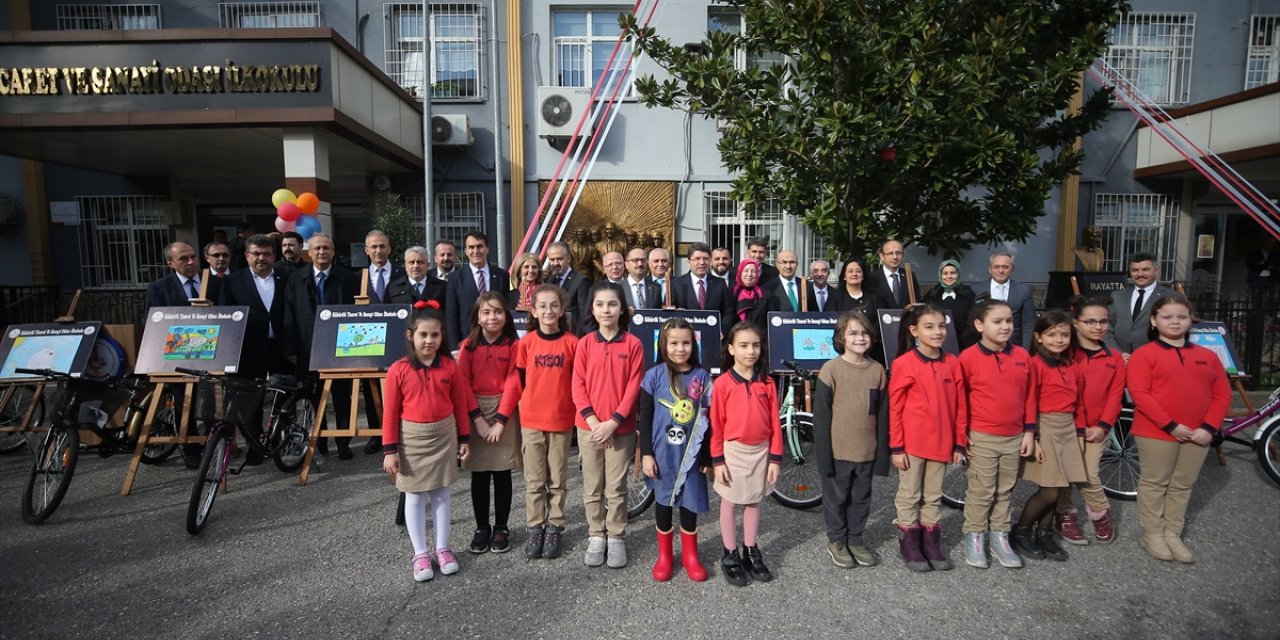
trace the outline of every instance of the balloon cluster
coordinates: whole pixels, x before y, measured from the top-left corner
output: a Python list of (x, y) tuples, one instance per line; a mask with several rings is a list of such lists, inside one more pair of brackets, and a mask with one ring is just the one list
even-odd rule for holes
[(291, 190), (282, 188), (277, 190), (272, 194), (271, 201), (277, 212), (277, 218), (275, 222), (276, 229), (281, 232), (295, 231), (301, 235), (305, 241), (321, 230), (321, 225), (315, 215), (319, 206), (319, 200), (315, 194), (307, 192), (296, 196)]

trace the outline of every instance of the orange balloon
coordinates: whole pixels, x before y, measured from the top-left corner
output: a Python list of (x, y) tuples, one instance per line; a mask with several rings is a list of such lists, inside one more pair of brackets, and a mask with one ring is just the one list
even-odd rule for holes
[(296, 205), (301, 212), (308, 215), (315, 214), (318, 210), (320, 202), (316, 195), (308, 191), (297, 196)]

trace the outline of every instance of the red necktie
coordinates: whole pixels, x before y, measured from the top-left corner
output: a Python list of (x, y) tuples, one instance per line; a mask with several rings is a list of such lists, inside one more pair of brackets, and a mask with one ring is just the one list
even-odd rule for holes
[(706, 297), (705, 280), (698, 280), (698, 288), (697, 295), (699, 307), (702, 309), (706, 309)]

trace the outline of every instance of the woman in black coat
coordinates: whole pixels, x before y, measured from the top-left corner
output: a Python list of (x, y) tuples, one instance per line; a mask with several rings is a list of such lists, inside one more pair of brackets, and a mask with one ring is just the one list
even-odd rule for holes
[(950, 259), (942, 262), (939, 269), (939, 282), (925, 294), (924, 300), (950, 312), (956, 332), (957, 340), (961, 351), (976, 343), (979, 338), (970, 316), (976, 300), (976, 295), (971, 288), (959, 281), (959, 262)]

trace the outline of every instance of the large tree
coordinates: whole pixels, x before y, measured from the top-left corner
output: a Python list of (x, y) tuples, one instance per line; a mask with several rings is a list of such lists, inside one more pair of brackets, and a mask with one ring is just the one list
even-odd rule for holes
[(621, 22), (640, 50), (667, 72), (667, 77), (641, 76), (635, 84), (644, 104), (679, 109), (719, 120), (725, 129), (718, 145), (725, 167), (734, 175), (733, 196), (749, 207), (773, 199), (847, 254), (864, 254), (882, 238), (895, 236), (947, 255), (956, 255), (973, 246), (1026, 238), (1034, 232), (1052, 187), (1078, 168), (1083, 155), (1071, 144), (1107, 117), (1109, 91), (1094, 92), (1075, 115), (1065, 111), (1086, 67), (1105, 51), (1109, 28), (1126, 3), (1107, 0), (725, 0), (745, 18), (745, 29), (710, 30), (700, 45), (674, 44), (626, 14)]

